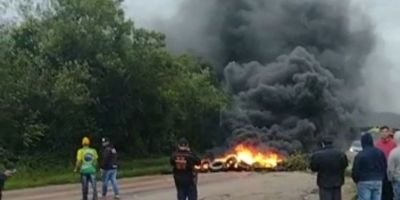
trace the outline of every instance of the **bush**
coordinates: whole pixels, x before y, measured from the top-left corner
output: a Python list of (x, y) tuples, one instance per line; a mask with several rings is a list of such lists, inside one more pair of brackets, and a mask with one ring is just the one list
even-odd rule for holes
[(307, 155), (299, 153), (296, 153), (285, 158), (284, 162), (283, 164), (285, 169), (289, 171), (306, 171), (309, 167), (309, 158)]

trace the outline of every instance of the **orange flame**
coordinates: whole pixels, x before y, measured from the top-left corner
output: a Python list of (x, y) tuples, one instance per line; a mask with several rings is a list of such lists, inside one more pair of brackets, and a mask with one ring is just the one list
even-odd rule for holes
[(276, 168), (279, 164), (283, 162), (283, 156), (277, 152), (271, 151), (263, 151), (256, 147), (251, 145), (240, 144), (235, 146), (232, 150), (228, 152), (223, 156), (212, 159), (206, 158), (202, 160), (201, 165), (196, 166), (196, 170), (203, 171), (207, 171), (210, 169), (215, 171), (226, 169), (262, 169), (271, 169)]
[(249, 165), (252, 165), (257, 164), (261, 167), (266, 168), (274, 168), (280, 163), (283, 161), (282, 157), (278, 154), (271, 151), (262, 152), (260, 151), (256, 148), (251, 146), (247, 146), (242, 144), (238, 144), (234, 149), (234, 151), (239, 161), (243, 162)]

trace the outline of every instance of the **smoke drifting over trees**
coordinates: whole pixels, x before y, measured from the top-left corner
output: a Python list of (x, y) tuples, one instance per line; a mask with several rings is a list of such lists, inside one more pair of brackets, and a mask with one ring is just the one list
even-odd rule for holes
[(362, 85), (361, 71), (368, 55), (374, 47), (374, 37), (371, 24), (366, 16), (351, 5), (349, 0), (331, 0), (327, 1), (311, 0), (237, 0), (231, 1), (211, 0), (205, 1), (187, 0), (182, 3), (179, 11), (175, 17), (163, 23), (160, 29), (167, 34), (169, 48), (179, 52), (189, 52), (207, 59), (214, 64), (216, 72), (234, 98), (233, 108), (223, 114), (223, 126), (226, 131), (233, 134), (231, 141), (236, 142), (250, 139), (283, 151), (290, 152), (301, 149), (310, 149), (313, 139), (322, 134), (332, 134), (340, 138), (347, 134), (354, 115), (362, 109), (358, 103), (358, 96), (354, 91)]

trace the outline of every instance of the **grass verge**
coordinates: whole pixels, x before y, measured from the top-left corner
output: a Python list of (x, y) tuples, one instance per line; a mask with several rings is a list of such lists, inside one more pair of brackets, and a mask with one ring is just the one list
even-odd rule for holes
[[(55, 166), (51, 168), (41, 169), (37, 169), (23, 168), (16, 173), (16, 175), (11, 178), (6, 182), (5, 189), (8, 190), (37, 187), (41, 186), (62, 184), (75, 183), (79, 183), (79, 174), (73, 173), (73, 165), (68, 165), (66, 166)], [(151, 175), (159, 174), (170, 173), (171, 169), (169, 165), (168, 158), (158, 158), (156, 159), (146, 159), (126, 161), (121, 161), (120, 164), (119, 174), (118, 177), (121, 178), (138, 176)]]

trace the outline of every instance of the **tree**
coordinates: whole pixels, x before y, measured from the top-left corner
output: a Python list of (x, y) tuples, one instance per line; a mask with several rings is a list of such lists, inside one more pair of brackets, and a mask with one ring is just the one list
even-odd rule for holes
[(70, 152), (79, 145), (79, 139), (84, 135), (89, 135), (96, 141), (102, 136), (110, 136), (123, 152), (130, 152), (137, 156), (164, 153), (171, 148), (172, 140), (179, 136), (185, 136), (197, 141), (198, 147), (207, 147), (210, 143), (203, 135), (209, 136), (217, 130), (207, 130), (202, 127), (210, 127), (216, 129), (218, 122), (214, 121), (220, 110), (227, 102), (226, 96), (219, 87), (208, 67), (196, 59), (184, 55), (178, 56), (171, 55), (165, 48), (165, 36), (160, 33), (136, 28), (133, 22), (125, 18), (118, 0), (54, 0), (34, 14), (26, 15), (22, 22), (1, 33), (0, 46), (0, 138), (5, 148), (13, 150), (47, 151), (52, 149), (66, 153)]

